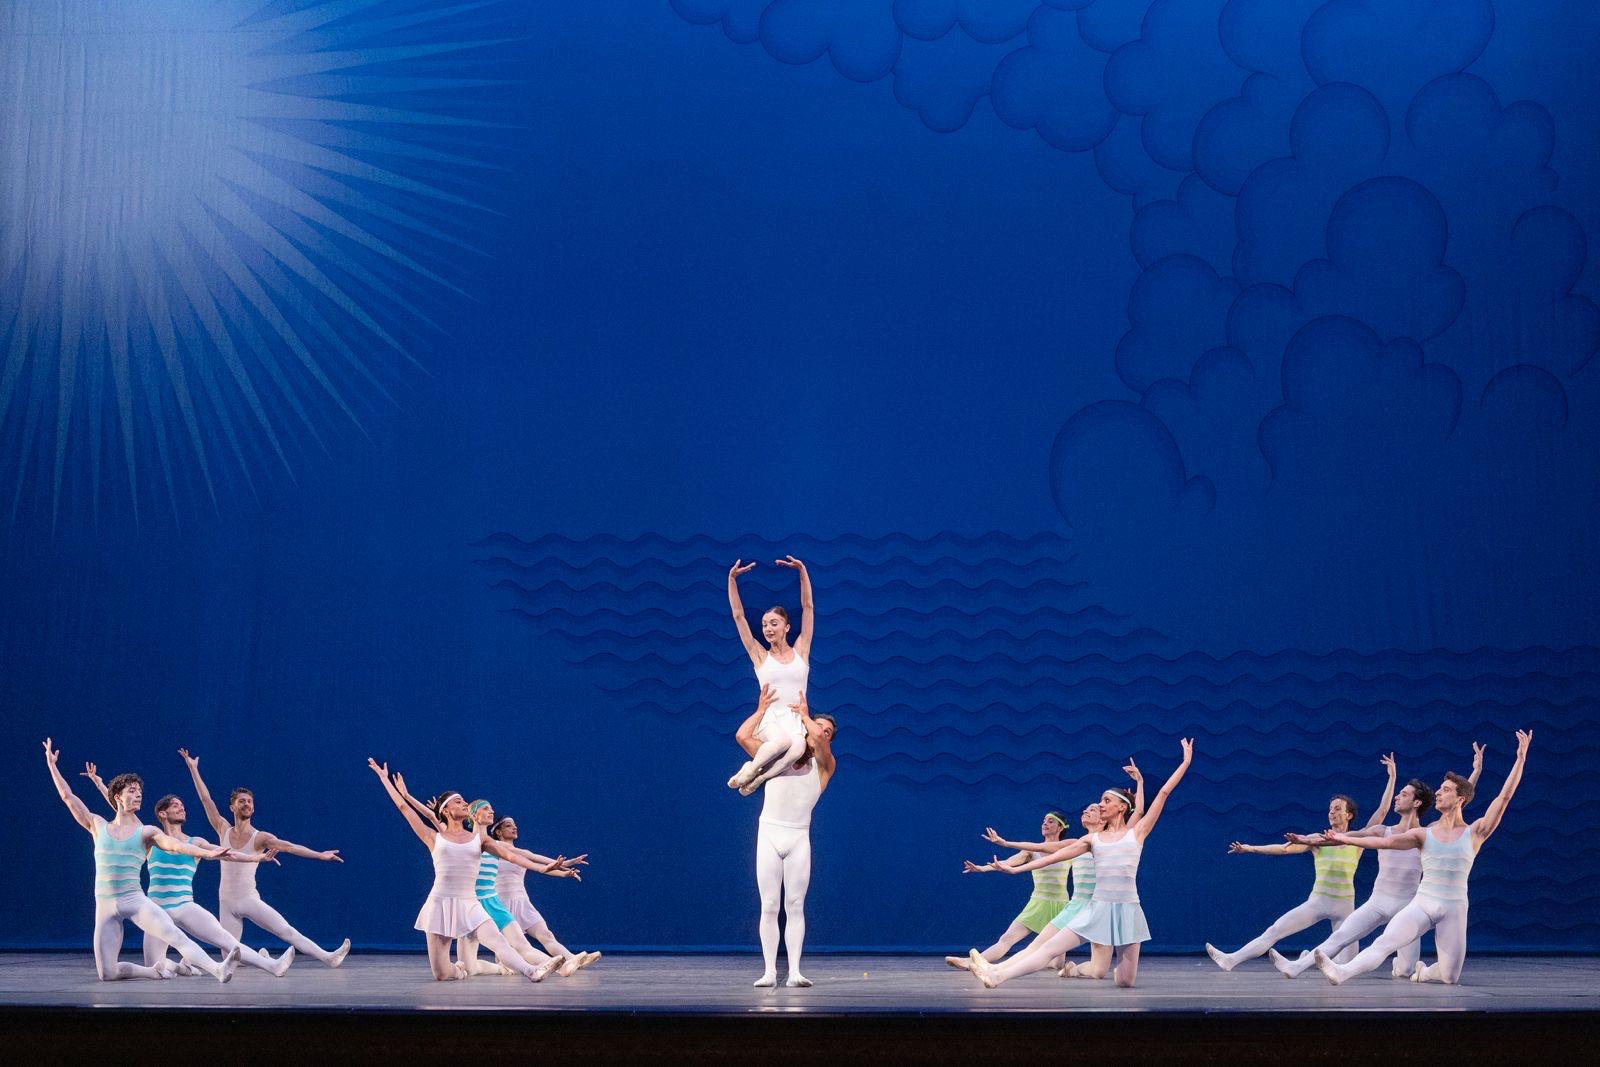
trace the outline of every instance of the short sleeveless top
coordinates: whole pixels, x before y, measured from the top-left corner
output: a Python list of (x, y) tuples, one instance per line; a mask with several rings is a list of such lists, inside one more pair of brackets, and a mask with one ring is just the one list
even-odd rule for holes
[[(1421, 852), (1415, 849), (1378, 849), (1377, 853), (1378, 873), (1373, 886), (1373, 895), (1410, 899), (1415, 894), (1422, 875)], [(1399, 831), (1397, 826), (1386, 826), (1384, 836), (1389, 838)]]
[[(169, 852), (153, 845), (147, 859), (149, 878), (148, 897), (164, 909), (172, 909), (193, 902), (193, 884), (199, 861), (198, 857), (180, 853)], [(186, 843), (194, 841), (192, 835), (177, 838)]]
[[(1068, 902), (1068, 892), (1067, 887), (1071, 864), (1067, 862), (1036, 869), (1031, 872), (1033, 876), (1032, 899), (1063, 903)], [(1030, 859), (1040, 859), (1043, 853), (1029, 853)]]
[(147, 859), (142, 825), (136, 826), (126, 839), (118, 839), (110, 833), (108, 821), (96, 816), (94, 835), (94, 851), (96, 875), (95, 894), (98, 899), (112, 900), (127, 894), (140, 892), (140, 871)]
[(480, 900), (497, 898), (497, 878), (501, 861), (491, 852), (484, 850), (480, 854), (475, 880), (475, 897)]
[(516, 896), (526, 895), (525, 882), (526, 868), (496, 857), (498, 867), (495, 878), (495, 892), (503, 900)]
[(1475, 858), (1470, 827), (1466, 828), (1455, 841), (1446, 843), (1437, 838), (1432, 827), (1425, 830), (1425, 839), (1420, 858), (1421, 880), (1415, 895), (1443, 903), (1466, 903), (1468, 878)]
[(1090, 837), (1091, 849), (1096, 858), (1097, 880), (1091, 900), (1098, 902), (1123, 903), (1139, 903), (1136, 879), (1143, 843), (1130, 829), (1116, 842), (1105, 841), (1099, 832)]
[(434, 844), (430, 850), (434, 869), (434, 882), (430, 892), (430, 897), (476, 899), (476, 884), (482, 851), (481, 841), (474, 837), (471, 841), (457, 843), (446, 840), (442, 833), (436, 833)]
[(1097, 864), (1092, 850), (1077, 857), (1070, 864), (1072, 879), (1072, 900), (1076, 901), (1080, 899), (1087, 901), (1092, 900), (1097, 884)]
[(776, 777), (769, 779), (763, 787), (763, 806), (759, 821), (778, 826), (800, 829), (809, 828), (812, 811), (821, 793), (821, 782), (816, 760), (812, 757), (800, 768), (790, 767)]
[(1355, 896), (1354, 875), (1363, 849), (1356, 846), (1326, 846), (1311, 849), (1315, 874), (1312, 895), (1339, 900), (1353, 900)]
[[(256, 894), (256, 872), (260, 864), (256, 862), (235, 862), (223, 861), (220, 866), (219, 896), (223, 898), (234, 898)], [(254, 846), (260, 831), (253, 830), (242, 846), (231, 845), (233, 834), (230, 828), (223, 836), (223, 843), (233, 851), (252, 854), (258, 851)]]
[(800, 696), (806, 691), (809, 675), (809, 664), (796, 650), (791, 660), (786, 663), (777, 662), (769, 651), (755, 670), (757, 681), (761, 686), (773, 685), (777, 691), (777, 700), (773, 707), (787, 711), (790, 705), (798, 703)]

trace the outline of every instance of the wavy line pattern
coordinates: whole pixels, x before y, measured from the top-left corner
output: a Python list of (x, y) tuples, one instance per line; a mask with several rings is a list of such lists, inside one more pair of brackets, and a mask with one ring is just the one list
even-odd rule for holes
[[(1540, 756), (1527, 773), (1517, 807), (1583, 794), (1600, 765), (1600, 647), (1390, 650), (1240, 650), (1221, 656), (1190, 648), (1099, 601), (1075, 571), (1070, 540), (1049, 533), (815, 538), (612, 536), (523, 538), (500, 531), (471, 546), (506, 616), (557, 647), (574, 672), (639, 717), (689, 727), (714, 744), (732, 715), (755, 698), (754, 681), (728, 621), (723, 591), (727, 563), (791, 552), (811, 562), (822, 612), (813, 659), (813, 701), (841, 718), (840, 761), (855, 780), (924, 797), (955, 791), (986, 795), (1093, 796), (1130, 754), (1154, 770), (1169, 767), (1175, 735), (1194, 734), (1202, 753), (1184, 787), (1181, 817), (1218, 834), (1273, 841), (1287, 829), (1322, 825), (1329, 794), (1360, 789), (1359, 804), (1375, 803), (1381, 780), (1376, 754), (1397, 749), (1405, 775), (1467, 769), (1473, 739), (1492, 745), (1485, 790), (1498, 786), (1511, 726), (1529, 726), (1540, 734)], [(1578, 804), (1562, 813), (1562, 827), (1499, 834), (1475, 878), (1474, 943), (1492, 944), (1497, 932), (1520, 943), (1600, 944), (1590, 915), (1598, 870), (1588, 847), (1600, 816)], [(764, 566), (740, 581), (744, 602), (754, 608), (793, 599), (792, 576)], [(1535, 920), (1522, 910), (1540, 888), (1548, 899)], [(1553, 872), (1530, 887), (1530, 867)]]

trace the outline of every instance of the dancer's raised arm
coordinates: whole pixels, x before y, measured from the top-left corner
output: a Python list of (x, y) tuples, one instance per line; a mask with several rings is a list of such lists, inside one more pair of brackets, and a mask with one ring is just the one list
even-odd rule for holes
[(409, 806), (437, 830), (444, 830), (444, 824), (429, 807), (409, 793), (404, 781), (403, 775), (395, 771), (391, 776), (393, 784)]
[(1381, 798), (1364, 829), (1369, 830), (1380, 828), (1385, 821), (1394, 798), (1397, 778), (1397, 771), (1394, 753), (1392, 752), (1379, 758), (1387, 770), (1387, 783)]
[(379, 778), (386, 792), (408, 824), (427, 847), (432, 850), (438, 832), (422, 820), (409, 806), (390, 780), (387, 763), (381, 765), (369, 756), (368, 765)]
[(1472, 742), (1473, 753), (1472, 768), (1468, 778), (1470, 784), (1475, 788), (1484, 766), (1484, 754), (1486, 746), (1477, 742)]
[(106, 784), (97, 772), (97, 765), (92, 762), (86, 762), (84, 771), (79, 775), (88, 778), (100, 794), (105, 802), (115, 810)]
[(740, 560), (736, 560), (728, 573), (728, 597), (731, 611), (739, 637), (753, 665), (759, 667), (766, 652), (750, 630), (738, 589), (737, 582), (738, 577), (757, 566), (756, 562), (745, 564)]
[(1518, 747), (1514, 763), (1499, 793), (1491, 803), (1484, 816), (1474, 822), (1471, 828), (1480, 845), (1489, 836), (1496, 830), (1505, 811), (1521, 780), (1532, 735), (1532, 730), (1518, 730), (1516, 734)]
[(790, 554), (782, 559), (774, 561), (777, 566), (797, 569), (800, 583), (800, 605), (802, 614), (800, 635), (794, 646), (801, 657), (809, 662), (814, 634), (815, 615), (812, 585), (806, 565)]
[(1151, 831), (1163, 812), (1167, 799), (1185, 775), (1192, 761), (1194, 743), (1192, 738), (1181, 739), (1182, 761), (1159, 791), (1145, 814), (1131, 826), (1132, 832), (1142, 841)]
[(1137, 822), (1142, 816), (1146, 808), (1144, 777), (1131, 756), (1123, 769), (1134, 781), (1136, 785), (1134, 807), (1128, 819), (1132, 822)]
[(58, 770), (59, 750), (53, 749), (51, 738), (46, 738), (43, 743), (44, 752), (48, 769), (59, 796), (80, 826), (93, 834), (94, 830), (93, 817), (83, 803), (72, 791), (69, 785)]
[(199, 760), (198, 756), (192, 756), (187, 749), (181, 747), (178, 751), (188, 768), (208, 821), (223, 843), (227, 843), (230, 824), (223, 818), (201, 776), (198, 768)]

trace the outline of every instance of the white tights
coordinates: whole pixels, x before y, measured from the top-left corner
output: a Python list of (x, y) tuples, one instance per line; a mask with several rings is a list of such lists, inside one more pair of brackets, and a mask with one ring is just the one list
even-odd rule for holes
[(160, 973), (154, 966), (142, 966), (119, 961), (124, 935), (124, 921), (132, 921), (149, 937), (154, 937), (176, 948), (186, 962), (214, 977), (221, 976), (222, 965), (208, 956), (199, 946), (177, 927), (165, 911), (140, 892), (130, 892), (113, 899), (97, 899), (93, 941), (98, 977), (104, 981), (137, 978), (160, 978)]
[[(1085, 943), (1081, 935), (1070, 929), (1057, 928), (1052, 925), (1035, 938), (1027, 949), (995, 966), (993, 973), (1000, 981), (1031, 973), (1052, 965), (1053, 961)], [(1078, 977), (1100, 979), (1113, 971), (1113, 946), (1091, 943), (1091, 960), (1078, 965), (1075, 972)], [(1140, 953), (1140, 944), (1123, 945), (1116, 952), (1114, 981), (1118, 986), (1131, 987), (1136, 979)]]
[[(522, 930), (512, 922), (499, 930), (509, 950), (531, 965), (536, 967), (550, 961), (552, 957), (531, 944)], [(457, 957), (470, 974), (488, 973), (489, 968), (480, 965), (477, 958), (479, 941), (475, 932), (457, 940)], [(496, 957), (501, 966), (516, 969), (510, 961), (504, 958), (497, 952)]]
[(1423, 970), (1422, 980), (1454, 984), (1458, 982), (1464, 963), (1468, 913), (1468, 902), (1449, 903), (1419, 896), (1415, 898), (1390, 921), (1381, 935), (1347, 964), (1333, 967), (1333, 977), (1339, 982), (1375, 969), (1388, 957), (1416, 941), (1431, 928), (1434, 932), (1437, 962)]
[[(1364, 936), (1393, 919), (1410, 902), (1410, 898), (1374, 894), (1337, 926), (1331, 936), (1315, 948), (1342, 963), (1354, 959), (1354, 953), (1348, 951)], [(1409, 977), (1420, 957), (1420, 941), (1414, 941), (1397, 950), (1394, 974)], [(1314, 951), (1307, 951), (1281, 969), (1291, 976), (1299, 975), (1312, 966), (1314, 961)]]
[(343, 958), (342, 950), (326, 951), (295, 929), (256, 893), (241, 897), (220, 897), (219, 902), (218, 919), (223, 929), (237, 940), (241, 938), (244, 920), (248, 919), (258, 927), (294, 946), (298, 952), (334, 966)]
[(805, 934), (804, 905), (811, 874), (811, 848), (808, 828), (794, 828), (760, 821), (756, 849), (756, 872), (761, 904), (760, 933), (766, 977), (775, 976), (779, 936), (779, 919), (780, 897), (786, 920), (784, 937), (790, 978), (800, 975), (800, 964)]
[(803, 729), (792, 735), (776, 727), (772, 727), (772, 739), (764, 740), (750, 761), (757, 773), (747, 788), (752, 791), (771, 779), (783, 773), (805, 754), (807, 740)]
[[(191, 901), (169, 909), (163, 909), (177, 927), (194, 938), (214, 946), (226, 952), (235, 947), (239, 948), (241, 962), (275, 974), (280, 973), (277, 963), (255, 950), (241, 944), (238, 937), (226, 931), (213, 915), (197, 904)], [(168, 943), (147, 931), (144, 942), (144, 959), (146, 967), (156, 967), (167, 960)]]
[[(1281, 939), (1306, 929), (1318, 922), (1327, 921), (1336, 929), (1353, 913), (1353, 901), (1314, 894), (1305, 901), (1278, 918), (1266, 931), (1233, 953), (1218, 954), (1218, 963), (1230, 969), (1239, 963), (1262, 956)], [(1343, 959), (1347, 960), (1354, 957), (1353, 948), (1343, 948)]]
[[(499, 929), (487, 919), (459, 941), (458, 946), (480, 942), (489, 948), (503, 964), (524, 977), (532, 977), (537, 969), (513, 949)], [(450, 937), (430, 932), (426, 935), (430, 968), (436, 980), (447, 981), (458, 979), (470, 972), (463, 968), (459, 971), (449, 959)]]

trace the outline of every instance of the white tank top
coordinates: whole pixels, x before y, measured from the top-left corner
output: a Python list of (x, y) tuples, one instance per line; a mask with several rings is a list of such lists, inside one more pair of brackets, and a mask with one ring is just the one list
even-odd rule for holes
[(504, 900), (512, 896), (526, 895), (524, 879), (528, 869), (497, 857), (498, 868), (495, 880), (496, 894)]
[(813, 757), (800, 768), (790, 767), (781, 774), (767, 781), (762, 790), (764, 799), (760, 822), (798, 829), (809, 828), (812, 811), (821, 793), (821, 780), (816, 761)]
[[(256, 873), (260, 864), (256, 862), (240, 862), (223, 860), (220, 864), (219, 898), (237, 898), (257, 894)], [(223, 836), (223, 843), (236, 852), (251, 853), (258, 851), (254, 846), (259, 832), (254, 829), (243, 845), (237, 846), (232, 844), (233, 835), (231, 827)]]
[(434, 881), (429, 897), (476, 899), (476, 883), (482, 846), (481, 840), (476, 836), (466, 842), (451, 842), (445, 839), (442, 833), (437, 833), (431, 851), (434, 873)]
[[(1372, 889), (1372, 894), (1406, 899), (1410, 899), (1415, 893), (1422, 876), (1422, 851), (1415, 849), (1377, 849), (1378, 873)], [(1398, 832), (1398, 827), (1388, 825), (1383, 836), (1390, 837)]]
[(769, 651), (755, 671), (758, 682), (763, 686), (772, 685), (777, 691), (778, 699), (774, 706), (787, 710), (791, 704), (798, 703), (801, 694), (806, 690), (809, 676), (809, 665), (796, 649), (792, 658), (788, 663), (778, 662)]
[(1142, 841), (1130, 830), (1126, 830), (1118, 841), (1106, 841), (1099, 832), (1090, 837), (1091, 849), (1095, 857), (1097, 879), (1092, 898), (1094, 902), (1139, 904), (1136, 882), (1137, 871), (1142, 853)]

